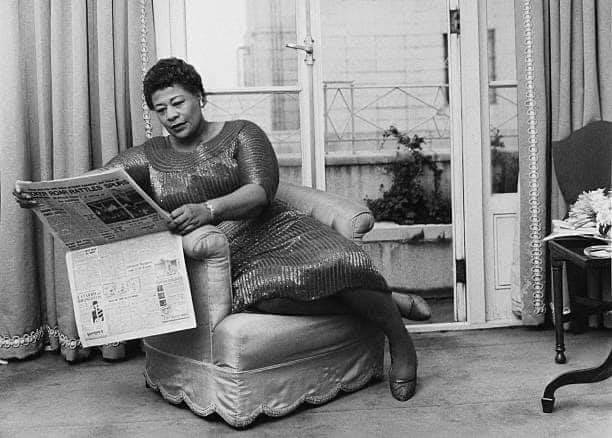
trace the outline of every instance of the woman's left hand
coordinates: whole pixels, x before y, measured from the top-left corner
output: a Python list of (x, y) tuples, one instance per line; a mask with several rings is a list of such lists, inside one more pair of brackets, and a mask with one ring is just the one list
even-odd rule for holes
[(28, 209), (34, 208), (38, 206), (38, 204), (36, 200), (32, 198), (31, 194), (28, 193), (17, 188), (15, 188), (12, 193), (16, 202), (18, 203), (21, 208)]
[(212, 222), (212, 217), (209, 209), (203, 204), (195, 204), (186, 204), (174, 210), (170, 213), (170, 218), (168, 221), (168, 226), (170, 230), (179, 234), (184, 235), (193, 231), (197, 228)]

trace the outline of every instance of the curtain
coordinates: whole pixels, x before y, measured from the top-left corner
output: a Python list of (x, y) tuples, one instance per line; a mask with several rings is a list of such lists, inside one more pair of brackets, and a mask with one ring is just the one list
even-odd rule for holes
[[(42, 227), (32, 212), (19, 208), (10, 195), (16, 180), (44, 180), (74, 176), (101, 165), (119, 152), (133, 145), (142, 143), (157, 127), (151, 126), (141, 87), (143, 73), (154, 59), (151, 1), (97, 0), (1, 0), (0, 5), (0, 21), (4, 40), (0, 47), (2, 80), (2, 101), (10, 115), (0, 138), (0, 268), (2, 305), (0, 309), (0, 358), (24, 358), (45, 349), (59, 349), (68, 361), (84, 359), (91, 352), (82, 348), (78, 339), (67, 281), (63, 245), (52, 238)], [(107, 346), (110, 355), (121, 346)]]
[[(575, 0), (573, 1), (550, 2), (550, 53), (551, 141), (563, 140), (573, 132), (595, 120), (603, 120), (612, 121), (612, 0)], [(551, 173), (551, 219), (563, 218), (568, 208), (559, 189), (554, 167)], [(564, 281), (564, 307), (569, 307), (568, 281)], [(602, 285), (607, 283), (604, 278)], [(567, 277), (567, 271), (562, 274)]]
[(521, 317), (526, 325), (543, 324), (546, 306), (546, 259), (545, 246), (541, 240), (548, 232), (551, 219), (562, 217), (566, 211), (551, 167), (550, 142), (561, 139), (593, 120), (612, 120), (612, 0), (515, 0), (516, 22), (518, 99), (520, 103), (518, 116), (520, 207), (520, 275)]
[[(577, 0), (571, 1), (550, 2), (550, 47), (551, 141), (557, 141), (565, 138), (578, 129), (595, 120), (612, 120), (612, 0)], [(567, 208), (559, 190), (554, 172), (552, 172), (551, 214), (553, 219), (561, 218), (565, 215)]]
[(543, 322), (545, 309), (545, 247), (541, 240), (546, 235), (547, 223), (546, 204), (548, 200), (546, 179), (548, 170), (547, 147), (549, 139), (547, 125), (546, 73), (545, 62), (546, 57), (544, 19), (544, 0), (515, 0), (517, 76), (518, 125), (520, 208), (519, 233), (519, 279), (521, 303), (521, 317), (525, 325), (536, 325)]

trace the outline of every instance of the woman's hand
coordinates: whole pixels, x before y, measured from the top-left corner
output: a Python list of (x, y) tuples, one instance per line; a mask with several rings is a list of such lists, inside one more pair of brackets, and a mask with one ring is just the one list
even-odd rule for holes
[(15, 188), (12, 193), (14, 197), (16, 202), (18, 203), (21, 208), (25, 208), (30, 209), (38, 206), (38, 204), (32, 197), (28, 192), (24, 192), (17, 188)]
[(179, 234), (184, 235), (204, 225), (212, 223), (212, 215), (210, 209), (203, 203), (199, 204), (195, 204), (186, 204), (174, 210), (170, 213), (170, 218), (168, 222), (168, 226), (170, 230)]

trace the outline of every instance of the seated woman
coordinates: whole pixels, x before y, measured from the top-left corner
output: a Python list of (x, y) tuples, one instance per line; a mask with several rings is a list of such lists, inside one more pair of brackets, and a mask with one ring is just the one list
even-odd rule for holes
[[(144, 92), (148, 107), (154, 111), (169, 135), (156, 137), (115, 157), (105, 167), (122, 167), (161, 207), (170, 212), (169, 229), (183, 236), (206, 224), (214, 224), (227, 235), (230, 247), (233, 296), (232, 312), (253, 308), (267, 312), (296, 314), (341, 313), (351, 312), (371, 321), (380, 327), (389, 340), (392, 365), (389, 375), (391, 393), (398, 400), (407, 401), (415, 392), (417, 363), (415, 348), (401, 318), (428, 319), (429, 307), (421, 297), (393, 294), (365, 252), (330, 228), (274, 199), (278, 183), (279, 168), (274, 151), (265, 133), (254, 123), (243, 120), (215, 122), (205, 120), (201, 110), (207, 102), (200, 76), (192, 66), (177, 58), (160, 59), (147, 73), (144, 80)], [(35, 205), (26, 193), (16, 193), (17, 201), (24, 207)]]

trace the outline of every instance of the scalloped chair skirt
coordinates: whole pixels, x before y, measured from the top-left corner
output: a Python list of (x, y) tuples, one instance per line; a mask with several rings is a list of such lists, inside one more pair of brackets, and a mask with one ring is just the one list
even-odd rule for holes
[[(383, 379), (384, 335), (378, 329), (350, 316), (291, 316), (243, 313), (229, 316), (216, 327), (212, 337), (212, 360), (198, 360), (186, 355), (169, 353), (166, 348), (156, 348), (152, 338), (145, 339), (146, 364), (145, 375), (147, 385), (156, 390), (168, 401), (176, 404), (184, 402), (195, 413), (201, 416), (217, 413), (229, 424), (235, 427), (246, 427), (260, 414), (276, 417), (286, 415), (303, 403), (322, 404), (334, 398), (340, 391), (351, 392), (360, 389), (373, 379)], [(272, 338), (264, 336), (257, 343), (253, 340), (263, 331), (275, 330)]]

